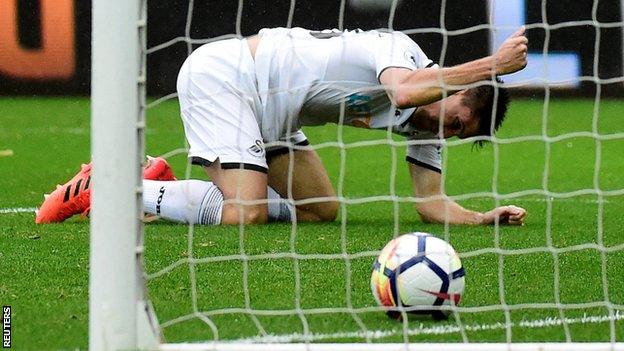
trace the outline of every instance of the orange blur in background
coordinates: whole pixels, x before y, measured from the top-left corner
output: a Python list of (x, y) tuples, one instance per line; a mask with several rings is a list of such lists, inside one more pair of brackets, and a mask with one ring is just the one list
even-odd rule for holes
[(0, 5), (0, 74), (9, 76), (16, 79), (55, 80), (65, 80), (74, 77), (76, 64), (74, 21), (74, 0), (40, 0), (41, 28), (41, 48), (35, 49), (26, 49), (20, 46), (18, 34), (18, 25), (17, 0), (1, 0)]

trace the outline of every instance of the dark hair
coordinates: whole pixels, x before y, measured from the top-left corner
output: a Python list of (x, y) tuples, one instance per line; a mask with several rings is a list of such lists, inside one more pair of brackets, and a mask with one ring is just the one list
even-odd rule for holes
[[(470, 107), (474, 116), (479, 119), (478, 136), (492, 136), (500, 127), (505, 117), (509, 101), (509, 95), (506, 89), (499, 86), (495, 88), (495, 84), (488, 82), (488, 83), (467, 90), (462, 101), (465, 105)], [(480, 139), (474, 142), (474, 146), (482, 147), (487, 140)], [(504, 83), (500, 78), (496, 77), (496, 83), (501, 84)], [(496, 107), (496, 111), (494, 111), (494, 103), (495, 95), (497, 100)], [(495, 119), (492, 125), (492, 117), (495, 113)]]

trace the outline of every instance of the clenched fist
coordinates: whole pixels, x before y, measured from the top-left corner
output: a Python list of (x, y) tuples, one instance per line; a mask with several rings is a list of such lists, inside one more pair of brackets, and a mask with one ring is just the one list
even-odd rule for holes
[(516, 72), (526, 67), (527, 63), (528, 40), (525, 35), (525, 27), (523, 26), (510, 36), (510, 37), (506, 39), (498, 50), (494, 55), (494, 62), (497, 74), (502, 75)]

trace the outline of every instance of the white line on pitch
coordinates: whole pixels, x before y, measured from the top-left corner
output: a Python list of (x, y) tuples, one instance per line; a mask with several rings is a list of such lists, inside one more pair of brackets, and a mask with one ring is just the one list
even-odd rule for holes
[(19, 207), (17, 208), (0, 208), (0, 214), (6, 214), (25, 213), (33, 213), (38, 209), (34, 207)]
[[(254, 343), (282, 343), (303, 342), (308, 341), (313, 342), (331, 339), (358, 338), (367, 339), (379, 339), (396, 335), (403, 335), (403, 329), (392, 329), (390, 330), (375, 330), (329, 333), (314, 333), (306, 335), (300, 333), (296, 333), (285, 335), (271, 335), (239, 339), (225, 342)], [(558, 326), (565, 324), (586, 324), (607, 323), (605, 322), (624, 320), (624, 315), (617, 310), (613, 316), (593, 316), (585, 314), (581, 317), (564, 319), (549, 317), (544, 319), (534, 320), (524, 320), (516, 323), (512, 322), (510, 328), (516, 327), (529, 328), (542, 328)], [(459, 333), (461, 331), (460, 326), (453, 324), (446, 324), (434, 326), (426, 326), (422, 323), (415, 328), (407, 330), (407, 335), (413, 336), (418, 335), (435, 335)], [(499, 322), (491, 324), (471, 324), (463, 326), (464, 330), (469, 331), (502, 330), (507, 328), (507, 324)]]
[[(23, 213), (34, 212), (38, 209), (35, 207), (19, 207), (15, 208), (0, 208), (0, 214), (8, 214)], [(557, 198), (552, 200), (555, 202), (572, 202), (589, 203), (596, 204), (601, 202), (604, 203), (610, 203), (610, 201), (606, 199), (598, 200), (581, 199), (563, 198)], [(546, 202), (546, 199), (542, 198), (519, 198), (518, 202)]]

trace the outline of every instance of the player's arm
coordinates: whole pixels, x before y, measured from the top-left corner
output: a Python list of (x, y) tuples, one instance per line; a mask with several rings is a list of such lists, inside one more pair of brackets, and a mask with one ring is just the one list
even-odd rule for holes
[(495, 54), (459, 65), (445, 68), (428, 68), (413, 70), (392, 67), (384, 70), (379, 77), (380, 82), (384, 85), (393, 104), (399, 108), (406, 108), (426, 105), (439, 100), (443, 98), (443, 93), (452, 94), (458, 90), (449, 89), (449, 86), (461, 86), (489, 79), (493, 76), (512, 73), (523, 69), (527, 64), (527, 47), (528, 41), (524, 34), (526, 28), (522, 27), (505, 41)]
[(415, 196), (419, 199), (425, 201), (416, 203), (416, 209), (424, 222), (433, 223), (440, 223), (459, 224), (482, 225), (494, 224), (498, 217), (500, 224), (523, 225), (526, 214), (526, 210), (522, 208), (514, 206), (501, 206), (484, 213), (473, 211), (465, 208), (446, 196), (441, 189), (441, 174), (417, 165), (409, 163), (409, 169), (412, 180)]

